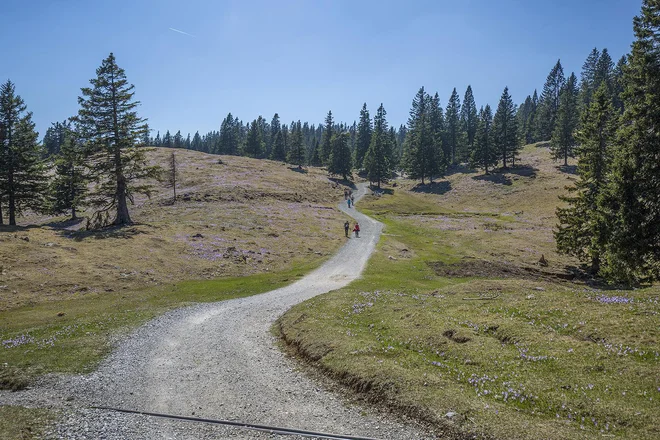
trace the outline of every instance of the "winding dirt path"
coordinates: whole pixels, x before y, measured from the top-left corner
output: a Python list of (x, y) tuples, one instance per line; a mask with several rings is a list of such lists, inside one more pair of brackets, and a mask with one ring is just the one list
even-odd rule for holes
[[(411, 427), (405, 426), (376, 411), (348, 404), (297, 370), (295, 364), (277, 349), (270, 327), (276, 319), (292, 306), (314, 296), (343, 287), (360, 276), (380, 236), (382, 224), (342, 204), (338, 206), (361, 224), (361, 238), (352, 238), (328, 261), (319, 268), (290, 286), (252, 297), (196, 306), (171, 312), (145, 325), (123, 343), (97, 371), (89, 375), (71, 378), (57, 387), (77, 398), (54, 435), (58, 438), (123, 439), (127, 438), (166, 439), (234, 438), (239, 439), (277, 438), (271, 434), (199, 423), (174, 421), (88, 409), (86, 404), (196, 417), (228, 420), (350, 435), (390, 439), (432, 438)], [(366, 185), (360, 185), (356, 195), (358, 201), (365, 193)], [(336, 233), (343, 234), (342, 225), (338, 224)]]

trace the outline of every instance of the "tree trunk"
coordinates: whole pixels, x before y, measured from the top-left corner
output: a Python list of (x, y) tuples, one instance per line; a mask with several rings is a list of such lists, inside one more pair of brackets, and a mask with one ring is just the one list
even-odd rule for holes
[(119, 171), (117, 181), (117, 215), (114, 222), (115, 225), (123, 225), (132, 223), (129, 213), (128, 208), (126, 194), (126, 182), (124, 177)]
[(564, 166), (568, 166), (567, 162), (568, 154), (567, 147), (564, 151)]
[(4, 224), (2, 212), (2, 198), (0, 193), (0, 225), (2, 225)]
[(9, 189), (8, 194), (8, 199), (9, 221), (9, 226), (15, 226), (16, 224), (15, 213), (16, 209), (15, 200), (14, 190), (13, 173), (11, 169), (8, 178), (8, 185)]

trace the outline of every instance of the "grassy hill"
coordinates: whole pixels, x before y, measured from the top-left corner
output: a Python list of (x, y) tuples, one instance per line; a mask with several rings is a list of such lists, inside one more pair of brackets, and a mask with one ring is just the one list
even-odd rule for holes
[(214, 301), (263, 292), (291, 282), (323, 261), (344, 243), (342, 225), (345, 217), (335, 207), (344, 191), (320, 169), (299, 170), (278, 162), (229, 156), (218, 156), (183, 150), (155, 149), (149, 153), (150, 161), (164, 166), (170, 153), (176, 151), (180, 175), (176, 203), (172, 203), (172, 191), (159, 183), (152, 198), (138, 198), (131, 214), (136, 224), (129, 227), (84, 231), (84, 223), (34, 216), (19, 219), (20, 227), (0, 226), (0, 387), (20, 388), (36, 375), (51, 372), (87, 372), (107, 353), (118, 333), (127, 331), (166, 310), (193, 302)]
[(554, 212), (567, 185), (576, 178), (573, 167), (560, 168), (551, 160), (547, 149), (535, 145), (524, 148), (519, 167), (486, 176), (464, 168), (427, 187), (407, 180), (385, 189), (385, 195), (362, 201), (360, 208), (385, 223), (384, 236), (362, 279), (347, 288), (314, 298), (293, 308), (277, 324), (287, 346), (320, 369), (370, 399), (432, 423), (444, 436), (460, 438), (474, 435), (479, 438), (561, 439), (609, 436), (652, 439), (660, 436), (657, 402), (660, 397), (660, 330), (658, 323), (660, 288), (618, 290), (581, 277), (578, 261), (556, 253), (552, 231), (556, 222)]

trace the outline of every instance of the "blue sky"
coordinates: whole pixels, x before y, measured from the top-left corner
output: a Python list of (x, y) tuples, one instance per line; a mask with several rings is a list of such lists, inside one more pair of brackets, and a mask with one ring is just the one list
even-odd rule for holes
[[(362, 102), (366, 102), (372, 114), (382, 101), (391, 125), (405, 124), (412, 98), (420, 86), (439, 94), (444, 108), (454, 86), (462, 98), (468, 83), (472, 86), (477, 104), (496, 106), (505, 85), (517, 103), (543, 85), (547, 74), (559, 57), (566, 73), (578, 73), (592, 47), (607, 48), (615, 61), (628, 51), (633, 40), (632, 17), (640, 12), (641, 0), (521, 0), (407, 1), (325, 1), (117, 0), (110, 2), (82, 0), (2, 0), (0, 82), (10, 78), (29, 107), (42, 137), (50, 123), (76, 114), (78, 96), (104, 58), (112, 51), (136, 89), (136, 97), (142, 104), (139, 111), (154, 130), (202, 134), (217, 129), (228, 111), (246, 122), (262, 115), (269, 120), (276, 111), (284, 123), (299, 119), (319, 124), (330, 109), (338, 120), (350, 122), (358, 118)], [(171, 27), (195, 36), (173, 32)]]

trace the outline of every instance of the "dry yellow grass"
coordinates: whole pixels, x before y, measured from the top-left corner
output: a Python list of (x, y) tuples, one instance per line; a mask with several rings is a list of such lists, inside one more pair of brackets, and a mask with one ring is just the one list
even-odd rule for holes
[(0, 227), (0, 311), (28, 304), (72, 298), (94, 292), (131, 291), (144, 287), (192, 279), (206, 279), (278, 271), (323, 258), (343, 244), (341, 225), (344, 219), (335, 206), (343, 193), (322, 170), (311, 168), (302, 173), (278, 162), (230, 156), (218, 156), (183, 150), (155, 149), (149, 153), (150, 160), (165, 167), (169, 154), (175, 150), (180, 173), (176, 204), (171, 203), (171, 190), (158, 183), (152, 199), (138, 198), (131, 212), (135, 226), (91, 232), (80, 229), (85, 223), (58, 222), (39, 216), (19, 217), (19, 227)]

